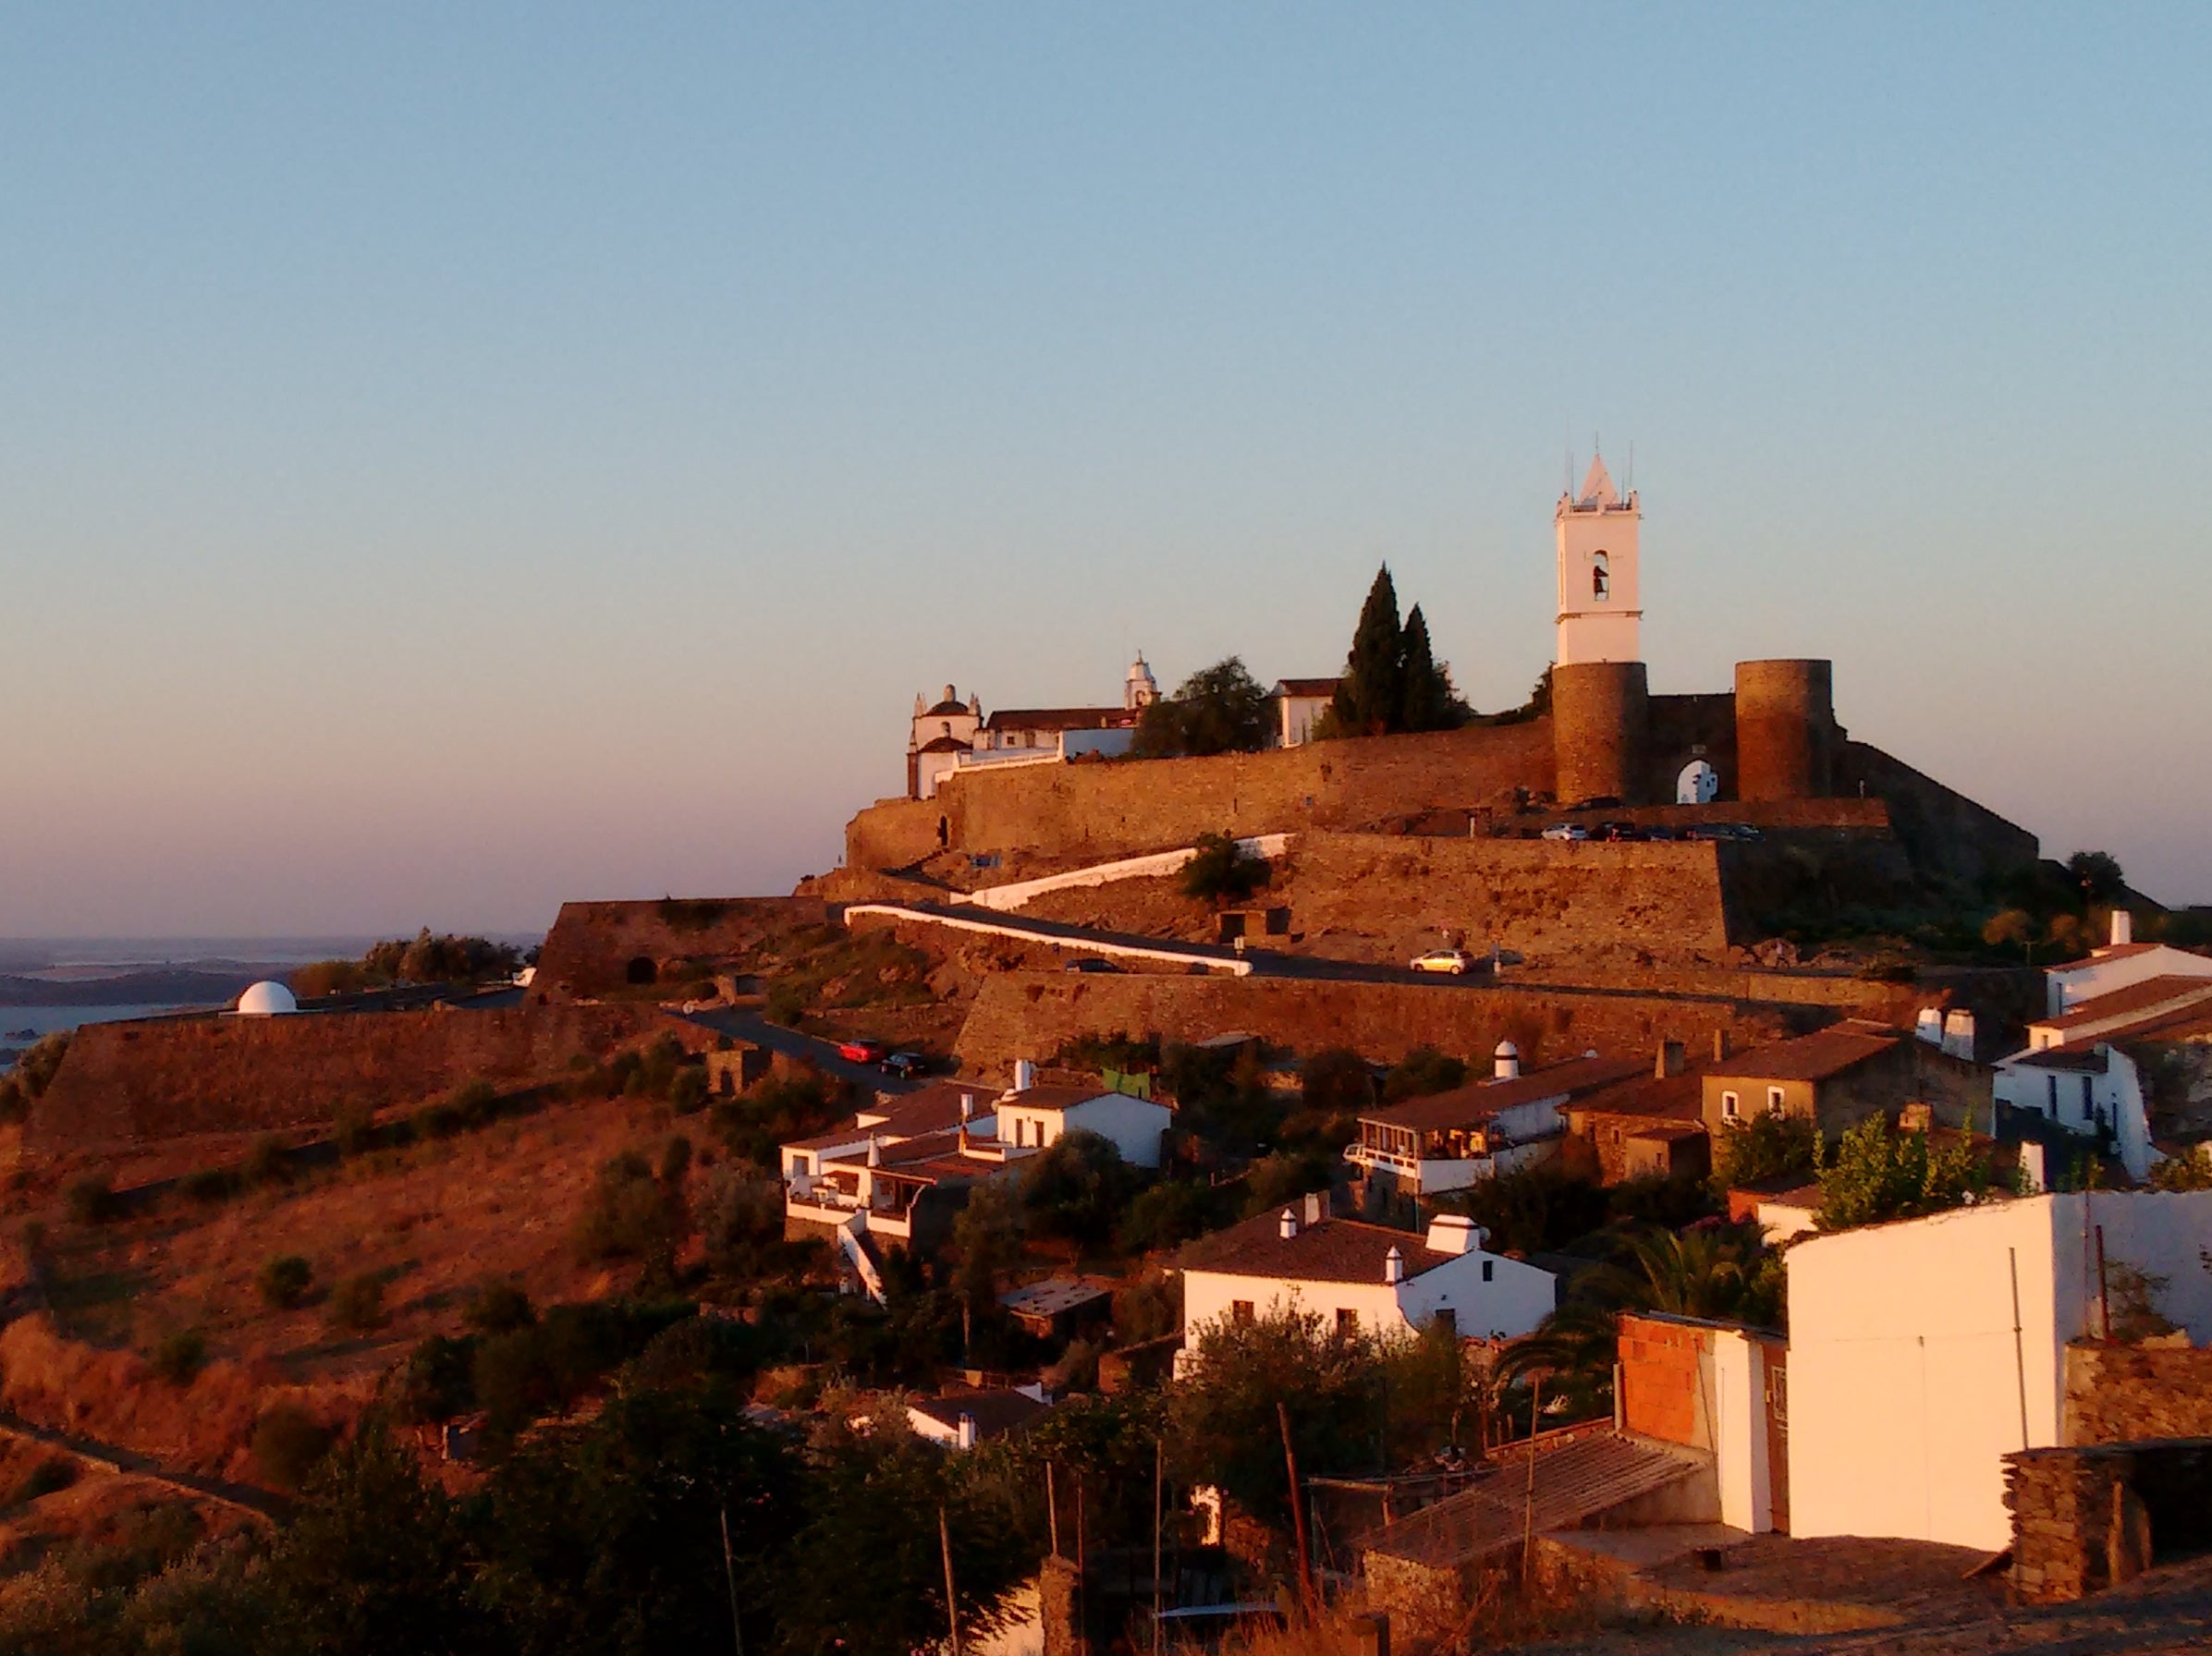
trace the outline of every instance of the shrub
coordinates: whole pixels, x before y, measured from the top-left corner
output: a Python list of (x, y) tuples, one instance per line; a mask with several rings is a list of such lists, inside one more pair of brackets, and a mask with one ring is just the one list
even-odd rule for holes
[(483, 1333), (503, 1333), (535, 1324), (538, 1314), (527, 1293), (518, 1285), (507, 1282), (490, 1282), (480, 1285), (471, 1295), (464, 1311), (464, 1321), (472, 1328)]
[(477, 1396), (471, 1376), (480, 1342), (434, 1334), (419, 1342), (400, 1368), (394, 1387), (394, 1403), (402, 1419), (413, 1424), (428, 1424), (450, 1419), (474, 1406)]
[(442, 1100), (424, 1104), (415, 1111), (409, 1121), (417, 1139), (443, 1139), (457, 1136), (467, 1125), (460, 1112), (449, 1102)]
[(257, 1277), (257, 1285), (265, 1303), (275, 1309), (295, 1309), (305, 1301), (312, 1284), (312, 1270), (307, 1260), (296, 1254), (271, 1258), (263, 1267)]
[(374, 1114), (364, 1105), (349, 1102), (339, 1104), (334, 1114), (333, 1139), (341, 1156), (352, 1157), (370, 1148), (374, 1133)]
[(67, 1212), (73, 1222), (87, 1224), (105, 1223), (116, 1216), (120, 1207), (112, 1188), (112, 1175), (104, 1170), (79, 1176), (69, 1183), (65, 1191)]
[(196, 1170), (181, 1178), (179, 1188), (192, 1200), (210, 1205), (228, 1200), (238, 1190), (240, 1182), (234, 1170), (225, 1168), (205, 1168)]
[(206, 1358), (206, 1343), (203, 1335), (195, 1329), (173, 1332), (159, 1342), (153, 1356), (152, 1364), (157, 1375), (169, 1383), (179, 1388), (189, 1385), (203, 1366)]
[(1466, 1061), (1425, 1046), (1415, 1050), (1389, 1070), (1384, 1080), (1383, 1096), (1386, 1102), (1397, 1102), (1406, 1099), (1448, 1091), (1467, 1084), (1469, 1072)]
[(254, 1467), (263, 1479), (280, 1489), (297, 1492), (330, 1448), (335, 1434), (297, 1405), (279, 1403), (263, 1414), (254, 1428), (250, 1446)]
[(1821, 1147), (1819, 1130), (1812, 1118), (1770, 1111), (1725, 1124), (1713, 1141), (1713, 1187), (1723, 1191), (1788, 1175), (1802, 1175), (1808, 1182), (1818, 1173)]
[(1130, 1204), (1121, 1220), (1118, 1234), (1119, 1244), (1125, 1249), (1139, 1251), (1171, 1248), (1205, 1233), (1226, 1220), (1222, 1193), (1202, 1180), (1166, 1179), (1141, 1192)]
[(384, 1319), (383, 1302), (385, 1283), (373, 1272), (361, 1272), (340, 1280), (331, 1290), (327, 1309), (329, 1320), (336, 1328), (351, 1332), (367, 1332), (379, 1326)]
[(605, 1163), (575, 1226), (573, 1240), (578, 1258), (585, 1264), (620, 1258), (642, 1259), (654, 1269), (669, 1269), (683, 1229), (680, 1203), (636, 1151), (627, 1151)]
[(669, 1086), (668, 1100), (675, 1112), (679, 1114), (690, 1114), (703, 1109), (708, 1102), (710, 1094), (707, 1076), (703, 1065), (689, 1065), (678, 1071)]
[(1207, 834), (1198, 836), (1195, 852), (1180, 871), (1180, 888), (1186, 896), (1220, 905), (1247, 898), (1270, 883), (1270, 865), (1262, 858), (1247, 856), (1233, 838), (1218, 834)]
[(1247, 1173), (1244, 1208), (1247, 1216), (1277, 1210), (1308, 1193), (1326, 1190), (1330, 1183), (1332, 1167), (1338, 1159), (1321, 1151), (1302, 1153), (1277, 1152), (1253, 1163)]
[(459, 1087), (449, 1096), (447, 1102), (463, 1126), (472, 1128), (485, 1125), (495, 1114), (499, 1102), (496, 1090), (488, 1081), (477, 1079)]
[(254, 1139), (242, 1168), (243, 1178), (251, 1185), (266, 1185), (283, 1182), (289, 1175), (289, 1161), (287, 1146), (280, 1137), (273, 1133), (263, 1133)]
[(28, 1114), (30, 1100), (19, 1080), (12, 1075), (0, 1077), (0, 1122), (21, 1122)]
[(52, 1455), (43, 1459), (29, 1470), (6, 1498), (5, 1504), (12, 1505), (33, 1501), (72, 1486), (80, 1477), (80, 1468), (75, 1461), (60, 1455)]

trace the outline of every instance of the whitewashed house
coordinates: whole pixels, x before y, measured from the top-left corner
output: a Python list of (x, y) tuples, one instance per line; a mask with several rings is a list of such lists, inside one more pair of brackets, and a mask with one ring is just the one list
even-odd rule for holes
[(2155, 1308), (2201, 1345), (2212, 1340), (2212, 1272), (2203, 1269), (2201, 1250), (2212, 1246), (2212, 1194), (2105, 1191), (2002, 1199), (1922, 1219), (1801, 1238), (1788, 1251), (1788, 1502), (1792, 1536), (1904, 1537), (1995, 1552), (2011, 1543), (2001, 1457), (2016, 1450), (2060, 1443), (2066, 1344), (2102, 1332), (2100, 1294), (2120, 1264), (2165, 1280)]
[[(1001, 1095), (993, 1106), (998, 1141), (1009, 1151), (1033, 1151), (1053, 1145), (1067, 1132), (1079, 1129), (1095, 1133), (1112, 1142), (1124, 1160), (1138, 1167), (1160, 1167), (1162, 1137), (1172, 1121), (1172, 1112), (1162, 1104), (1098, 1088), (1046, 1084), (1019, 1087)], [(1017, 1079), (1024, 1077), (1027, 1066), (1020, 1066)]]
[(1280, 679), (1269, 693), (1270, 724), (1269, 739), (1272, 746), (1289, 748), (1305, 744), (1312, 739), (1314, 728), (1324, 713), (1332, 709), (1339, 681), (1338, 677)]
[(1418, 1197), (1462, 1187), (1556, 1154), (1566, 1129), (1562, 1110), (1575, 1099), (1649, 1071), (1646, 1064), (1589, 1055), (1523, 1075), (1515, 1044), (1506, 1040), (1495, 1050), (1493, 1077), (1482, 1082), (1363, 1112), (1358, 1120), (1359, 1138), (1343, 1154), (1370, 1179), (1378, 1177)]
[(1299, 1203), (1198, 1239), (1178, 1256), (1183, 1285), (1185, 1337), (1193, 1339), (1216, 1322), (1249, 1322), (1290, 1309), (1319, 1314), (1338, 1330), (1372, 1335), (1403, 1333), (1440, 1321), (1465, 1337), (1514, 1337), (1531, 1332), (1556, 1306), (1556, 1285), (1552, 1272), (1484, 1249), (1484, 1233), (1463, 1215), (1440, 1216), (1423, 1235), (1326, 1214), (1322, 1198), (1312, 1195)]
[(2162, 944), (2133, 942), (2131, 915), (2123, 908), (2111, 911), (2109, 942), (2083, 960), (2047, 968), (2047, 1015), (2054, 1018), (2073, 1010), (2084, 1002), (2100, 998), (2154, 979), (2170, 977), (2212, 979), (2212, 956)]

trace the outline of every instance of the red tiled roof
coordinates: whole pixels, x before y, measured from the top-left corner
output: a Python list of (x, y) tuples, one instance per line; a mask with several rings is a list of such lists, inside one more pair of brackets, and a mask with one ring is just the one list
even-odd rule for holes
[(886, 1099), (860, 1114), (869, 1117), (876, 1131), (904, 1137), (956, 1128), (961, 1121), (960, 1106), (963, 1096), (973, 1098), (973, 1118), (981, 1119), (993, 1114), (996, 1094), (992, 1090), (973, 1084), (936, 1080), (906, 1094)]
[(955, 752), (968, 752), (973, 750), (973, 745), (970, 742), (947, 736), (941, 735), (920, 746), (917, 751), (923, 753)]
[(1321, 678), (1287, 678), (1277, 681), (1275, 693), (1289, 698), (1310, 699), (1333, 697), (1341, 681), (1337, 677)]
[(1703, 1084), (1705, 1072), (1701, 1069), (1686, 1069), (1680, 1074), (1661, 1078), (1647, 1070), (1577, 1097), (1570, 1107), (1574, 1113), (1646, 1117), (1660, 1122), (1703, 1123)]
[(990, 715), (986, 727), (994, 732), (1011, 729), (1034, 730), (1104, 729), (1134, 723), (1135, 714), (1123, 707), (1019, 710), (1002, 710)]
[(2061, 975), (2105, 963), (2132, 957), (2166, 945), (2152, 942), (2139, 942), (2096, 948), (2089, 956), (2083, 959), (2046, 968), (2049, 975)]
[(1429, 1271), (1457, 1256), (1429, 1250), (1419, 1235), (1375, 1224), (1333, 1217), (1300, 1225), (1294, 1236), (1279, 1236), (1279, 1212), (1273, 1211), (1188, 1244), (1176, 1260), (1181, 1269), (1233, 1275), (1310, 1281), (1384, 1283), (1386, 1259), (1392, 1246), (1399, 1249), (1408, 1279)]
[(1823, 1080), (1894, 1050), (1903, 1037), (1898, 1032), (1863, 1024), (1845, 1023), (1751, 1050), (1713, 1065), (1707, 1073), (1722, 1080)]
[(1504, 1109), (1553, 1098), (1569, 1099), (1629, 1078), (1644, 1068), (1638, 1061), (1597, 1057), (1578, 1059), (1547, 1066), (1509, 1080), (1488, 1080), (1361, 1113), (1360, 1119), (1419, 1130), (1437, 1130), (1476, 1124)]
[(1058, 1084), (1044, 1084), (1004, 1096), (1000, 1102), (1008, 1107), (1057, 1111), (1069, 1110), (1095, 1099), (1116, 1097), (1116, 1093), (1105, 1088)]
[(2185, 1005), (2212, 995), (2212, 970), (2202, 976), (2163, 975), (2078, 1003), (2061, 1016), (2034, 1020), (2031, 1027), (2062, 1031), (2133, 1013), (2149, 1014), (2156, 1008), (2161, 1017), (2182, 1008)]

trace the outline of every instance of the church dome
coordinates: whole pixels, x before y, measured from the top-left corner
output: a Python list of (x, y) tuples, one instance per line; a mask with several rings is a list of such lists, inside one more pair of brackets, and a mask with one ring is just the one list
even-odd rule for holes
[(237, 1015), (244, 1017), (263, 1017), (295, 1013), (298, 1009), (296, 997), (285, 984), (273, 980), (263, 980), (251, 985), (240, 996), (235, 1009)]

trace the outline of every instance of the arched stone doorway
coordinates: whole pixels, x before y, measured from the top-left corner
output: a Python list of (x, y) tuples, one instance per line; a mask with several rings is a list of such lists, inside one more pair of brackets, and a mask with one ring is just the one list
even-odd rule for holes
[(649, 956), (641, 956), (630, 959), (626, 968), (626, 980), (631, 985), (651, 985), (656, 982), (658, 974), (656, 963)]

